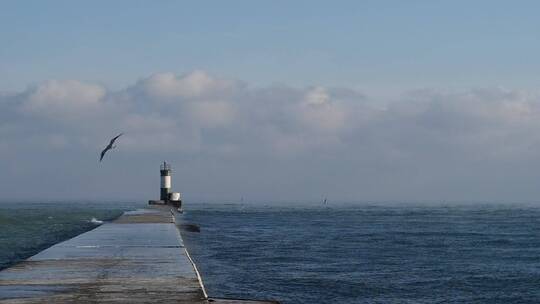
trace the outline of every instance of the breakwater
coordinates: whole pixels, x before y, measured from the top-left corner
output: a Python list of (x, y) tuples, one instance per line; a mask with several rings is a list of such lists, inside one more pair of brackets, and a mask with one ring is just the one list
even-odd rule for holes
[(185, 247), (181, 235), (175, 222), (174, 211), (166, 206), (161, 206), (142, 210), (127, 212), (113, 222), (106, 223), (95, 229), (55, 245), (24, 261), (0, 272), (0, 303), (147, 303), (276, 303), (272, 302), (228, 299), (212, 299), (206, 294), (202, 280)]

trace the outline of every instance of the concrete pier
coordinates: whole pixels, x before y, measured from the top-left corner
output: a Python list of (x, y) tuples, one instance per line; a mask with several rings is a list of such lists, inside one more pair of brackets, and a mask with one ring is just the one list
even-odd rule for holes
[(19, 264), (0, 272), (0, 303), (232, 303), (278, 303), (270, 301), (252, 301), (208, 298), (200, 277), (184, 245), (171, 210), (166, 207), (152, 208), (126, 213), (113, 222), (104, 224), (93, 230), (51, 247)]

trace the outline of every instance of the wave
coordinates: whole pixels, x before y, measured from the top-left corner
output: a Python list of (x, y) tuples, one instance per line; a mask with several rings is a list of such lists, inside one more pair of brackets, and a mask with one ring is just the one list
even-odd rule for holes
[(91, 217), (93, 218), (89, 221), (94, 224), (99, 225), (103, 224), (103, 221), (99, 220), (94, 217)]

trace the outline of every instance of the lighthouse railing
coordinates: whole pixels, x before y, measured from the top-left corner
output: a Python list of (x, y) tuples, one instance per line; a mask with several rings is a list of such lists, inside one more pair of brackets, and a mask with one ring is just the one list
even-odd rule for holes
[(160, 170), (171, 170), (171, 168), (170, 164), (169, 164), (165, 162), (164, 163), (160, 165)]

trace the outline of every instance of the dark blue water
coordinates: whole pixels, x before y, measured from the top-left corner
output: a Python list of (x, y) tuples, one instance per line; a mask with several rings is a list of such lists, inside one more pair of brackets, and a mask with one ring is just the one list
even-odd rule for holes
[(27, 258), (57, 243), (68, 239), (98, 226), (97, 220), (106, 221), (118, 217), (123, 211), (134, 209), (143, 205), (135, 203), (99, 203), (91, 202), (36, 203), (22, 202), (14, 203), (4, 202), (0, 204), (0, 270)]
[(463, 205), (459, 206), (372, 205), (360, 204), (355, 206), (344, 206), (328, 208), (312, 207), (257, 207), (202, 205), (188, 207), (183, 220), (200, 224), (201, 233), (183, 232), (185, 241), (201, 272), (208, 292), (211, 296), (269, 299), (277, 299), (287, 303), (540, 303), (540, 207), (517, 205)]

